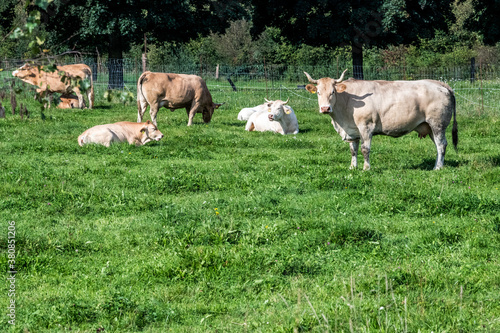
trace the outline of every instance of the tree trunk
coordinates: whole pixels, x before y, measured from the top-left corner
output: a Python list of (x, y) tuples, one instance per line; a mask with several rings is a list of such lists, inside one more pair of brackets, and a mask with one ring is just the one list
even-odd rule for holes
[(352, 44), (352, 48), (353, 70), (353, 77), (356, 79), (362, 80), (364, 79), (363, 68), (363, 46), (362, 44), (358, 42), (358, 43), (353, 42)]
[(109, 35), (109, 48), (108, 55), (109, 53), (108, 64), (109, 80), (108, 85), (108, 89), (123, 89), (124, 85), (123, 76), (123, 56), (122, 37), (119, 31), (115, 31)]

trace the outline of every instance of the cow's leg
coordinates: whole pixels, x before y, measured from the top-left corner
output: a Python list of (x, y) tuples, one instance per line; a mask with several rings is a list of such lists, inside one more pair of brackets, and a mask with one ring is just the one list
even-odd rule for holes
[(362, 144), (361, 149), (364, 159), (364, 165), (363, 170), (370, 170), (371, 166), (369, 160), (370, 151), (371, 147), (371, 138), (367, 140), (365, 140)]
[(361, 151), (363, 155), (364, 159), (364, 163), (363, 170), (370, 170), (371, 167), (369, 158), (370, 158), (371, 143), (372, 137), (372, 128), (373, 126), (368, 125), (362, 126), (358, 125), (359, 130), (362, 138), (361, 139)]
[(359, 141), (353, 141), (349, 143), (350, 147), (351, 155), (351, 162), (350, 169), (354, 169), (357, 168), (357, 157), (359, 145)]
[(79, 108), (82, 109), (84, 108), (84, 100), (83, 96), (80, 91), (75, 89), (74, 91), (76, 95), (77, 95)]
[(87, 93), (87, 97), (89, 102), (89, 109), (93, 109), (93, 104), (94, 100), (93, 102), (94, 96), (93, 96), (94, 94), (93, 87), (92, 87), (88, 89), (86, 93)]
[(248, 131), (253, 131), (255, 130), (255, 126), (253, 122), (248, 121), (245, 127), (245, 130)]
[(187, 126), (191, 126), (193, 121), (193, 119), (200, 105), (200, 104), (198, 101), (194, 101), (189, 112), (188, 116), (189, 118)]
[(144, 98), (141, 98), (137, 100), (138, 110), (138, 116), (137, 121), (138, 123), (142, 122), (143, 117), (145, 112), (147, 108), (148, 103), (147, 102)]
[(437, 170), (441, 169), (444, 165), (444, 159), (446, 151), (447, 143), (444, 130), (435, 130), (433, 129), (432, 133), (429, 134), (436, 147), (437, 151), (437, 156), (435, 165), (434, 170)]
[(157, 115), (159, 108), (159, 104), (155, 103), (151, 103), (153, 104), (150, 104), (150, 109), (149, 113), (150, 113), (151, 120), (156, 127), (157, 125)]

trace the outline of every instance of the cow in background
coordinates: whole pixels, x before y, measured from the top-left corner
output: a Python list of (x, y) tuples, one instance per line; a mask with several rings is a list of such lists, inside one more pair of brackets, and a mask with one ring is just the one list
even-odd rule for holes
[[(13, 72), (13, 76), (17, 77), (23, 81), (37, 87), (36, 91), (39, 95), (56, 93), (67, 94), (75, 93), (78, 99), (78, 108), (84, 108), (84, 99), (78, 81), (90, 80), (90, 86), (86, 91), (87, 97), (89, 101), (89, 108), (93, 108), (94, 102), (94, 94), (92, 74), (90, 67), (84, 64), (77, 64), (57, 66), (55, 71), (44, 71), (44, 66), (33, 66), (29, 64), (25, 64), (17, 70)], [(49, 108), (50, 106), (50, 97), (49, 99)]]
[(247, 122), (245, 130), (250, 131), (270, 131), (282, 134), (282, 135), (289, 134), (296, 134), (299, 132), (299, 128), (297, 118), (292, 108), (287, 105), (288, 100), (284, 102), (280, 100), (270, 101), (266, 99), (265, 108), (266, 109), (252, 113)]
[(307, 90), (318, 95), (319, 113), (330, 115), (332, 124), (343, 140), (349, 142), (352, 157), (351, 162), (351, 168), (357, 168), (357, 155), (360, 141), (362, 145), (361, 149), (364, 157), (364, 171), (371, 168), (369, 159), (372, 136), (377, 135), (384, 135), (398, 137), (414, 131), (418, 132), (420, 139), (428, 134), (438, 150), (434, 170), (442, 169), (447, 145), (445, 134), (446, 129), (453, 117), (452, 139), (456, 150), (458, 139), (456, 116), (456, 103), (453, 91), (447, 84), (432, 80), (406, 81), (369, 81), (350, 79), (343, 82), (345, 70), (339, 79), (323, 78), (315, 80), (308, 73), (304, 72), (310, 83), (306, 86)]
[(152, 122), (157, 126), (157, 115), (159, 108), (164, 107), (170, 109), (173, 113), (174, 109), (185, 108), (188, 115), (188, 126), (192, 125), (193, 119), (196, 113), (202, 113), (204, 123), (210, 123), (215, 109), (219, 108), (223, 104), (217, 104), (213, 102), (212, 97), (205, 82), (201, 77), (194, 75), (166, 73), (156, 73), (147, 71), (142, 74), (138, 80), (137, 86), (138, 122), (141, 122), (144, 114), (148, 105), (150, 106), (150, 114)]
[(60, 96), (59, 100), (60, 100), (57, 106), (58, 108), (63, 109), (69, 109), (78, 108), (79, 104), (79, 101), (77, 96), (72, 94), (65, 94)]
[(257, 112), (264, 111), (268, 109), (267, 104), (269, 103), (265, 103), (254, 107), (249, 108), (245, 108), (241, 109), (237, 117), (238, 120), (243, 121), (248, 121), (248, 120), (252, 114)]

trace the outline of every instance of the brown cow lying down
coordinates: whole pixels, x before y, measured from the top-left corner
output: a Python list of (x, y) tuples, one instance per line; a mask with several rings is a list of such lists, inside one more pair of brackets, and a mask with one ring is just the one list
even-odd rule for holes
[(196, 113), (202, 113), (204, 122), (209, 124), (215, 109), (219, 108), (222, 104), (213, 103), (211, 95), (204, 80), (200, 77), (195, 75), (164, 73), (155, 73), (147, 71), (140, 76), (137, 87), (138, 117), (138, 122), (141, 122), (144, 114), (148, 105), (150, 106), (150, 116), (154, 124), (157, 124), (156, 116), (159, 108), (163, 107), (168, 108), (172, 111), (181, 108), (185, 108), (189, 117), (188, 126), (192, 125), (193, 119)]
[[(78, 100), (78, 108), (84, 108), (84, 99), (79, 87), (76, 84), (76, 80), (90, 80), (90, 87), (87, 91), (87, 96), (89, 100), (89, 108), (93, 109), (94, 98), (94, 94), (92, 77), (92, 73), (90, 67), (84, 64), (75, 64), (71, 65), (57, 66), (57, 70), (53, 72), (40, 71), (38, 67), (29, 64), (25, 64), (17, 70), (12, 73), (13, 76), (20, 78), (24, 82), (37, 86), (36, 92), (39, 94), (52, 94), (53, 92), (64, 94), (76, 93)], [(63, 74), (71, 79), (63, 82), (63, 77), (59, 74)], [(43, 66), (39, 67), (43, 69)]]
[(139, 146), (151, 141), (158, 141), (162, 139), (163, 135), (154, 124), (149, 121), (144, 123), (126, 122), (119, 122), (112, 124), (98, 125), (91, 128), (82, 133), (78, 138), (78, 144), (82, 146), (89, 143), (100, 144), (109, 147), (111, 143), (127, 142)]
[[(60, 101), (57, 107), (61, 109), (67, 109), (78, 108), (79, 104), (78, 98), (76, 95), (70, 94), (64, 94), (60, 96)], [(84, 105), (85, 107), (85, 102)]]

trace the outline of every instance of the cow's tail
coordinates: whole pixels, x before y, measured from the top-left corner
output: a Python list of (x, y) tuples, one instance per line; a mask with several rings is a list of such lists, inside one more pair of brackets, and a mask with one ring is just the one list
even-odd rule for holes
[(452, 136), (452, 140), (455, 151), (459, 150), (458, 149), (457, 147), (458, 143), (458, 131), (456, 117), (456, 99), (453, 91), (451, 90), (450, 89), (452, 105), (453, 109), (453, 119)]
[(144, 81), (146, 77), (149, 73), (152, 73), (150, 71), (146, 71), (139, 77), (137, 85), (137, 96), (138, 116), (138, 122), (141, 122), (147, 106), (143, 109), (142, 105), (143, 105), (145, 101), (147, 104), (147, 101), (144, 95), (142, 87)]

